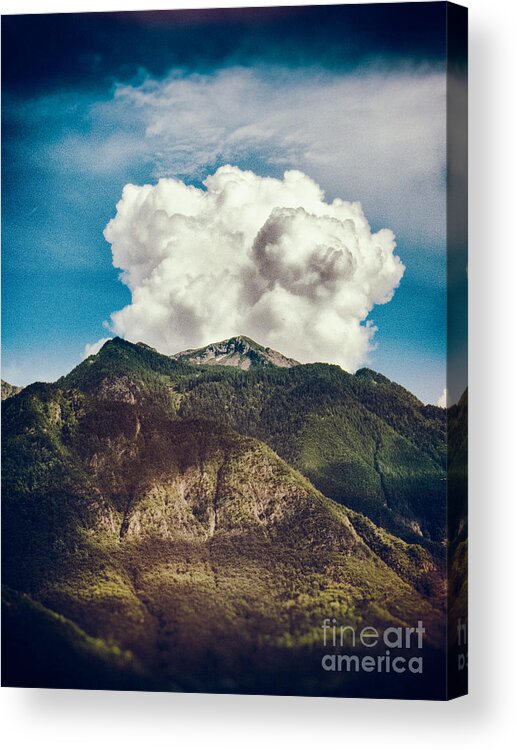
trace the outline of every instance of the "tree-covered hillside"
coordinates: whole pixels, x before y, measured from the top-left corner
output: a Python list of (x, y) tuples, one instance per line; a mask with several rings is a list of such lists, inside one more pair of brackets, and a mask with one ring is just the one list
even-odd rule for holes
[[(147, 347), (114, 340), (55, 384), (34, 384), (3, 404), (3, 547), (5, 668), (8, 683), (95, 687), (296, 692), (311, 694), (346, 694), (352, 689), (371, 693), (371, 686), (352, 676), (331, 675), (321, 680), (321, 623), (327, 616), (354, 626), (363, 623), (381, 628), (397, 623), (412, 626), (424, 619), (430, 653), (442, 647), (443, 569), (432, 542), (441, 534), (437, 508), (428, 508), (443, 461), (443, 423), (440, 410), (431, 413), (405, 390), (366, 370), (352, 376), (326, 364), (244, 371), (192, 366), (161, 355)], [(400, 680), (400, 695), (414, 692), (419, 682)], [(391, 533), (400, 526), (406, 539)], [(382, 677), (375, 688), (383, 694)]]

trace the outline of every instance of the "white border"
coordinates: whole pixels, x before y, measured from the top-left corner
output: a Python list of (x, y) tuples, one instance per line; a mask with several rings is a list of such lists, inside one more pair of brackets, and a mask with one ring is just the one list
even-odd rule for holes
[[(2, 731), (6, 747), (69, 748), (198, 748), (297, 748), (321, 749), (344, 747), (433, 750), (461, 746), (511, 748), (517, 661), (512, 653), (517, 621), (515, 570), (517, 542), (516, 440), (517, 342), (515, 327), (517, 293), (516, 244), (515, 49), (516, 4), (503, 0), (470, 0), (470, 332), (470, 466), (471, 488), (470, 521), (471, 535), (470, 696), (448, 704), (357, 700), (118, 693), (2, 689), (0, 696), (3, 716)], [(142, 9), (144, 3), (121, 0), (67, 2), (17, 0), (0, 2), (1, 13)], [(202, 7), (239, 7), (239, 2), (180, 2), (149, 0), (147, 8)], [(255, 0), (254, 7), (275, 4)], [(280, 2), (284, 5), (311, 4)]]

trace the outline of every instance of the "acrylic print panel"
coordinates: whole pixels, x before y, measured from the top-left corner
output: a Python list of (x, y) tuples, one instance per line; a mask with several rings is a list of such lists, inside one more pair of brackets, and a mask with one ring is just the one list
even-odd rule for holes
[(17, 16), (3, 17), (3, 622), (3, 684), (13, 686), (446, 699), (466, 690), (466, 212), (465, 203), (466, 13), (456, 5), (431, 3)]

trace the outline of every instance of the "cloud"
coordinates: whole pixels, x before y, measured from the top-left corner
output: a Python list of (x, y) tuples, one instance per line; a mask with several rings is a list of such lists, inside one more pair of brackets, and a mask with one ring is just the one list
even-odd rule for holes
[(84, 348), (83, 355), (82, 359), (86, 359), (90, 356), (97, 354), (105, 343), (111, 340), (109, 336), (106, 338), (101, 338), (96, 342), (92, 344), (86, 344)]
[(227, 162), (280, 178), (285, 170), (298, 169), (310, 174), (329, 195), (361, 200), (375, 226), (390, 225), (408, 248), (443, 250), (445, 235), (446, 75), (425, 68), (399, 69), (360, 68), (348, 73), (335, 73), (327, 70), (263, 65), (250, 68), (226, 67), (202, 74), (177, 69), (161, 79), (150, 78), (133, 85), (117, 84), (108, 98), (66, 93), (50, 95), (9, 107), (13, 127), (30, 134), (42, 119), (51, 123), (36, 150), (32, 141), (23, 158), (65, 175), (78, 174), (100, 181), (114, 175), (151, 175), (155, 178), (174, 177), (195, 181)]
[(105, 237), (112, 247), (113, 265), (121, 270), (121, 280), (131, 289), (132, 303), (111, 315), (111, 331), (131, 341), (143, 341), (168, 354), (243, 333), (300, 361), (329, 361), (353, 371), (368, 358), (376, 328), (366, 319), (374, 306), (390, 301), (405, 269), (395, 252), (395, 237), (389, 229), (372, 232), (360, 204), (337, 199), (329, 203), (317, 183), (300, 171), (287, 171), (281, 180), (262, 176), (225, 165), (204, 180), (204, 190), (177, 179), (163, 178), (155, 185), (125, 185), (115, 216), (105, 228)]
[(441, 407), (442, 408), (447, 408), (449, 404), (448, 403), (448, 397), (447, 388), (444, 388), (442, 393), (437, 402), (437, 406)]
[(144, 138), (155, 165), (155, 175), (198, 178), (226, 161), (280, 176), (285, 169), (300, 169), (310, 175), (329, 193), (357, 198), (367, 207), (371, 219), (394, 226), (398, 234), (403, 230), (409, 243), (437, 244), (445, 240), (445, 110), (446, 95), (445, 74), (422, 69), (385, 71), (363, 69), (347, 75), (318, 70), (260, 66), (253, 69), (230, 67), (204, 75), (175, 71), (162, 80), (149, 79), (137, 86), (118, 86), (113, 102), (101, 105), (102, 117), (126, 122), (143, 129)]

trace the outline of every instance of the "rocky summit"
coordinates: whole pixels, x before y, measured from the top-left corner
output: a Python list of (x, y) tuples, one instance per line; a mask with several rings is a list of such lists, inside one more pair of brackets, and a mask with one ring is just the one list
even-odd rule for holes
[(198, 365), (215, 365), (236, 367), (245, 371), (253, 368), (273, 366), (283, 368), (289, 368), (301, 364), (268, 347), (264, 347), (245, 336), (236, 336), (220, 342), (214, 343), (202, 348), (187, 350), (174, 355), (176, 360)]

